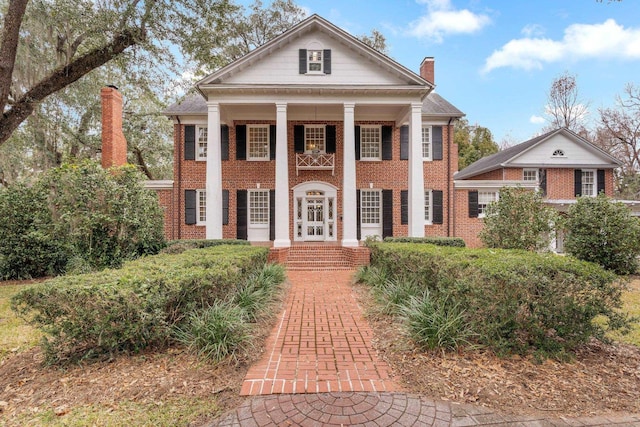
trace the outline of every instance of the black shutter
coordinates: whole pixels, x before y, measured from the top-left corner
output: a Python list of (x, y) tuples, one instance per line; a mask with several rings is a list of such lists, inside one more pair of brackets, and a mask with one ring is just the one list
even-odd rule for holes
[(597, 191), (598, 195), (601, 192), (605, 192), (605, 171), (602, 169), (598, 169), (597, 172)]
[(195, 126), (189, 125), (184, 127), (184, 156), (184, 160), (195, 160)]
[(184, 194), (185, 200), (185, 224), (190, 224), (188, 225), (196, 224), (197, 200), (197, 194), (196, 190), (185, 190)]
[(355, 158), (356, 160), (360, 160), (360, 147), (361, 143), (360, 138), (360, 126), (355, 126), (354, 134), (355, 140)]
[(408, 190), (401, 190), (401, 224), (404, 225), (408, 224)]
[(546, 197), (547, 191), (547, 182), (546, 169), (539, 169), (539, 176), (540, 182), (539, 186), (543, 197)]
[(442, 126), (432, 126), (432, 145), (433, 153), (432, 160), (443, 160), (443, 139)]
[(237, 199), (236, 203), (237, 219), (237, 239), (243, 240), (247, 240), (247, 230), (248, 226), (247, 221), (247, 190), (237, 190)]
[(222, 207), (223, 225), (228, 225), (229, 221), (229, 190), (223, 190), (222, 193)]
[(305, 49), (299, 49), (299, 74), (306, 74), (307, 72), (307, 50)]
[(269, 229), (270, 227), (269, 236), (269, 240), (274, 241), (275, 239), (275, 190), (269, 190)]
[(270, 141), (270, 160), (275, 160), (276, 154), (276, 125), (270, 125), (269, 131), (270, 133), (270, 137), (269, 135)]
[(325, 132), (326, 144), (326, 153), (336, 153), (336, 126), (334, 125), (327, 125), (326, 128)]
[(383, 224), (382, 237), (384, 238), (393, 236), (393, 191), (389, 189), (390, 190), (382, 190), (382, 220)]
[(304, 140), (305, 136), (305, 132), (304, 125), (294, 125), (294, 149), (296, 153), (304, 153), (305, 149), (305, 142)]
[(324, 74), (331, 74), (331, 50), (329, 49), (325, 49), (323, 53), (323, 62)]
[(246, 139), (247, 135), (246, 134), (247, 130), (246, 125), (236, 125), (236, 160), (246, 160)]
[(477, 218), (478, 216), (478, 191), (469, 191), (468, 196), (468, 203), (469, 217), (472, 218)]
[(361, 205), (360, 194), (361, 194), (360, 190), (356, 190), (356, 194), (357, 204), (356, 208), (357, 224), (357, 240), (361, 240)]
[(408, 160), (409, 150), (409, 125), (403, 125), (400, 129), (400, 160)]
[(431, 205), (432, 212), (432, 224), (443, 224), (443, 191), (439, 190), (432, 190), (432, 207)]
[(229, 160), (229, 129), (227, 125), (221, 125), (221, 160)]
[(574, 174), (574, 192), (577, 198), (578, 197), (582, 195), (582, 170), (578, 169), (575, 169)]
[(381, 132), (382, 134), (382, 160), (392, 160), (392, 153), (393, 149), (392, 138), (392, 130), (393, 130), (392, 126), (382, 126)]

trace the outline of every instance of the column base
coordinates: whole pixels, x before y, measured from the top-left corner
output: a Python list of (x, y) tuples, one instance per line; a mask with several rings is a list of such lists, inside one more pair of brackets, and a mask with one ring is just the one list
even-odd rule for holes
[(274, 248), (286, 248), (291, 246), (291, 241), (288, 239), (276, 239), (278, 240), (274, 240), (273, 245)]
[(343, 247), (355, 247), (359, 246), (359, 241), (356, 239), (343, 239), (342, 242), (341, 241)]

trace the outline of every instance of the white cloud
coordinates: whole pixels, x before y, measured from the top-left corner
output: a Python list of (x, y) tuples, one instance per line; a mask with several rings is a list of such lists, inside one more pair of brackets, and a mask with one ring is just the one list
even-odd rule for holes
[(545, 123), (546, 120), (542, 117), (540, 116), (532, 115), (529, 120), (531, 124), (540, 124)]
[(527, 24), (521, 31), (521, 33), (527, 37), (531, 37), (535, 36), (537, 37), (542, 36), (545, 32), (545, 28), (542, 26), (538, 24)]
[(467, 9), (455, 10), (452, 6), (449, 0), (416, 0), (418, 4), (423, 4), (427, 5), (427, 14), (410, 23), (408, 33), (413, 36), (420, 38), (427, 38), (434, 42), (441, 43), (445, 35), (458, 34), (467, 34), (476, 32), (480, 30), (491, 22), (487, 15), (475, 14)]
[(640, 28), (624, 28), (611, 18), (600, 24), (573, 24), (566, 28), (562, 40), (554, 40), (547, 38), (536, 38), (528, 37), (511, 40), (498, 50), (493, 52), (486, 60), (483, 72), (488, 72), (496, 68), (505, 67), (519, 68), (527, 70), (534, 69), (541, 69), (545, 63), (557, 62), (564, 59), (581, 60), (595, 58), (600, 59), (604, 58), (609, 59), (615, 58), (626, 59), (640, 59)]

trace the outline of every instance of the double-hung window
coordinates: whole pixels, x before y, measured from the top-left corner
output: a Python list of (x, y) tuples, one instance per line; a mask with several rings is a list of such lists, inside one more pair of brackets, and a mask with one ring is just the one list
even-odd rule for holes
[(249, 190), (249, 224), (252, 226), (267, 226), (269, 223), (269, 190)]
[(486, 214), (488, 205), (493, 202), (498, 200), (498, 192), (478, 191), (478, 217), (484, 217)]
[(525, 168), (524, 170), (523, 168), (523, 180), (526, 181), (538, 181), (538, 169), (529, 169)]
[(373, 224), (377, 225), (381, 223), (381, 192), (378, 190), (361, 190), (361, 220), (362, 224)]
[(305, 153), (326, 153), (325, 136), (325, 125), (305, 125)]
[[(206, 190), (202, 189), (200, 190), (196, 190), (196, 206), (197, 210), (196, 213), (196, 225), (206, 225)], [(205, 130), (206, 132), (206, 127)]]
[(581, 173), (582, 175), (582, 189), (581, 194), (584, 196), (597, 196), (596, 187), (597, 189), (596, 182), (596, 170), (585, 170), (583, 169)]
[(197, 142), (196, 140), (197, 145), (196, 150), (197, 148), (197, 160), (206, 160), (207, 156), (207, 148), (208, 132), (208, 128), (199, 126), (197, 129)]
[(247, 160), (269, 160), (270, 156), (269, 150), (270, 142), (270, 138), (269, 125), (247, 125), (247, 154), (248, 152)]
[(422, 154), (423, 160), (432, 160), (431, 139), (431, 126), (422, 126)]
[(381, 160), (381, 127), (373, 125), (371, 126), (361, 126), (360, 131), (360, 160)]
[(308, 66), (308, 72), (313, 73), (323, 73), (323, 50), (307, 50), (308, 58), (307, 64)]
[(432, 224), (433, 220), (432, 203), (432, 190), (425, 190), (425, 213), (424, 217), (426, 225), (427, 224)]

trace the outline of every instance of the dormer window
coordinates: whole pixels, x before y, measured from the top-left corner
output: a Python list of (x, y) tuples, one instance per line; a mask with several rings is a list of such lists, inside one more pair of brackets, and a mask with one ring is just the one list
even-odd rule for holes
[(552, 157), (565, 157), (565, 155), (564, 151), (560, 149), (557, 149), (553, 152)]

